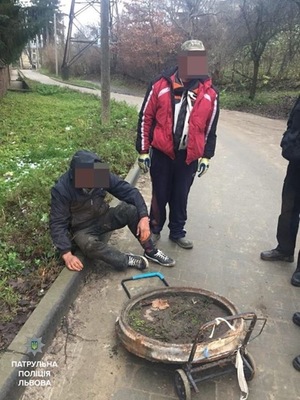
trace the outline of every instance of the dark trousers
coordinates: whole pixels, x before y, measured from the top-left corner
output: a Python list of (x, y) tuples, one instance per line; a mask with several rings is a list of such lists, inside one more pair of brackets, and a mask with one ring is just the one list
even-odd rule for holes
[(150, 173), (152, 181), (152, 195), (150, 215), (150, 226), (153, 233), (159, 233), (162, 229), (166, 220), (166, 205), (169, 204), (169, 222), (168, 226), (170, 230), (170, 236), (176, 239), (185, 236), (186, 232), (184, 228), (187, 218), (187, 204), (189, 191), (194, 179), (195, 173), (199, 162), (195, 161), (188, 165), (185, 163), (186, 155), (186, 151), (178, 151), (174, 161), (157, 149), (152, 150)]
[[(123, 270), (127, 268), (128, 263), (128, 259), (127, 255), (111, 245), (107, 243), (107, 233), (127, 226), (136, 238), (137, 227), (139, 219), (136, 207), (123, 202), (118, 205), (119, 206), (109, 208), (107, 213), (97, 219), (88, 227), (73, 233), (73, 239), (86, 257), (93, 259), (101, 260), (119, 270)], [(146, 244), (142, 244), (142, 247), (146, 248), (150, 244), (147, 242)]]
[[(289, 163), (286, 176), (284, 182), (282, 193), (282, 202), (281, 213), (278, 219), (277, 234), (278, 245), (277, 249), (288, 255), (292, 255), (294, 254), (297, 235), (299, 226), (300, 206), (300, 165)], [(299, 254), (297, 267), (300, 267), (300, 251)]]

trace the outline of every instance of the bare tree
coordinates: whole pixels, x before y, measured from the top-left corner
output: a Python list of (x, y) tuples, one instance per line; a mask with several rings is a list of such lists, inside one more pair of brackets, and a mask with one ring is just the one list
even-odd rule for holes
[(259, 70), (262, 57), (270, 40), (281, 32), (286, 29), (286, 11), (287, 3), (282, 0), (243, 0), (238, 3), (239, 10), (232, 22), (231, 36), (234, 40), (237, 49), (243, 49), (247, 51), (253, 66), (249, 95), (250, 99), (254, 99), (256, 93), (258, 80)]
[(141, 0), (122, 0), (123, 7), (119, 7), (121, 0), (110, 0), (111, 12), (111, 49), (113, 70), (138, 79), (147, 80), (167, 66), (176, 63), (176, 55), (181, 42), (191, 38), (203, 40), (208, 52), (211, 73), (219, 82), (223, 79), (231, 79), (234, 84), (238, 75), (240, 84), (249, 86), (249, 97), (254, 99), (258, 85), (280, 77), (291, 76), (296, 71), (300, 42), (300, 30), (299, 26), (300, 0)]
[(148, 81), (160, 72), (168, 63), (174, 52), (181, 42), (182, 38), (176, 31), (167, 17), (166, 13), (161, 9), (161, 0), (132, 0), (125, 3), (123, 15), (120, 19), (118, 42), (119, 66), (125, 73), (134, 78)]
[(284, 75), (286, 76), (291, 68), (291, 64), (294, 62), (299, 65), (300, 43), (300, 33), (299, 20), (300, 8), (298, 14), (295, 9), (292, 7), (288, 10), (289, 14), (287, 20), (286, 27), (285, 31), (278, 35), (276, 45), (274, 46), (276, 49), (276, 54), (281, 56), (279, 61), (277, 57), (277, 63), (278, 67), (276, 71), (277, 76), (280, 80)]
[(163, 3), (162, 6), (167, 12), (172, 23), (180, 30), (186, 39), (197, 39), (198, 30), (198, 26), (202, 23), (204, 18), (215, 15), (215, 8), (216, 0), (170, 0)]

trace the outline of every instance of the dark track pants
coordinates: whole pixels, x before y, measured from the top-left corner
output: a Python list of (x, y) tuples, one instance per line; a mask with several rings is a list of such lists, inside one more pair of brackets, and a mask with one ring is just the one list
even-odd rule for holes
[(199, 162), (195, 161), (188, 165), (185, 163), (186, 155), (186, 151), (178, 151), (174, 161), (157, 149), (152, 150), (150, 173), (152, 181), (152, 195), (150, 215), (150, 226), (153, 233), (159, 233), (162, 229), (166, 220), (166, 205), (169, 204), (169, 222), (168, 226), (170, 230), (170, 236), (176, 239), (184, 237), (186, 233), (184, 228), (187, 218), (187, 204), (189, 191), (194, 179), (195, 173)]
[[(299, 226), (300, 206), (300, 165), (289, 163), (286, 176), (284, 182), (282, 193), (282, 200), (281, 213), (278, 219), (277, 232), (277, 236), (278, 244), (277, 249), (288, 255), (292, 255), (294, 254), (297, 235)], [(300, 267), (300, 251), (299, 254), (297, 267)]]
[[(109, 208), (108, 212), (95, 221), (88, 227), (84, 229), (76, 231), (73, 235), (73, 239), (86, 257), (93, 259), (101, 260), (112, 266), (118, 270), (123, 270), (127, 268), (128, 263), (128, 259), (127, 255), (111, 245), (107, 243), (107, 233), (124, 227), (127, 225), (134, 236), (136, 237), (137, 226), (139, 221), (137, 210), (135, 206), (122, 202), (118, 206)], [(154, 248), (152, 240), (149, 241), (142, 245), (143, 249)]]

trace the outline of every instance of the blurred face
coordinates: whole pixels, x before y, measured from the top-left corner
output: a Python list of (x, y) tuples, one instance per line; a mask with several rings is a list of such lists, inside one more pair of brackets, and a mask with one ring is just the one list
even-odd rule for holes
[(183, 81), (187, 81), (193, 79), (198, 79), (208, 75), (208, 62), (207, 58), (206, 51), (182, 51), (178, 56), (178, 72), (179, 78), (183, 80)]
[(75, 188), (85, 189), (102, 188), (109, 188), (109, 168), (107, 164), (103, 163), (96, 163), (92, 164), (88, 163), (81, 163), (76, 165), (75, 170)]

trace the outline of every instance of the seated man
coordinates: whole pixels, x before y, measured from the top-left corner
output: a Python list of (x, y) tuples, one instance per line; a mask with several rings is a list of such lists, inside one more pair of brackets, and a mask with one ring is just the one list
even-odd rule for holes
[[(172, 267), (176, 262), (155, 247), (151, 238), (147, 207), (142, 196), (138, 190), (114, 174), (110, 173), (107, 165), (103, 163), (97, 155), (89, 151), (81, 150), (74, 154), (68, 171), (62, 175), (51, 191), (50, 232), (54, 244), (59, 251), (68, 269), (75, 271), (82, 271), (83, 265), (79, 258), (72, 254), (72, 240), (75, 242), (85, 256), (91, 259), (101, 260), (109, 264), (118, 270), (124, 270), (129, 266), (143, 271), (148, 265), (147, 258), (163, 266)], [(128, 225), (132, 233), (139, 241), (144, 251), (144, 256), (123, 253), (105, 241), (105, 237), (107, 233)], [(105, 200), (106, 191), (122, 201), (117, 207), (111, 207)]]

